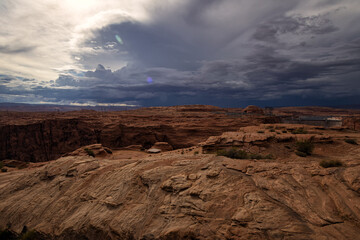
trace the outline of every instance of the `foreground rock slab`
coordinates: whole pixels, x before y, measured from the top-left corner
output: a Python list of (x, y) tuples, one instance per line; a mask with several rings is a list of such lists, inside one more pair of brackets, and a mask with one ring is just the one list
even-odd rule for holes
[(176, 151), (153, 155), (145, 154), (129, 159), (125, 155), (127, 151), (113, 154), (119, 158), (95, 158), (88, 156), (68, 156), (47, 163), (41, 167), (0, 174), (0, 228), (10, 227), (12, 231), (20, 233), (24, 226), (37, 231), (48, 239), (357, 239), (360, 234), (360, 184), (360, 151), (358, 146), (349, 146), (354, 155), (350, 158), (344, 159), (346, 167), (322, 169), (318, 164), (317, 159), (238, 160), (207, 154), (193, 154), (189, 151), (181, 154)]

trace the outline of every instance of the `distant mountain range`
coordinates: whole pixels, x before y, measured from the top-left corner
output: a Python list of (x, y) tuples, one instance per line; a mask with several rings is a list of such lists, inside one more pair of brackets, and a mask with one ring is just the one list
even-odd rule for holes
[[(45, 104), (36, 104), (16, 103), (12, 103), (6, 102), (4, 103), (0, 103), (0, 111), (4, 111), (27, 112), (55, 112), (78, 111), (83, 110), (106, 111), (118, 111), (136, 109), (141, 107), (119, 106), (81, 106), (67, 105)], [(360, 104), (353, 104), (349, 105), (327, 106), (328, 107), (342, 109), (360, 109)], [(279, 108), (278, 106), (274, 108)]]
[(117, 111), (135, 109), (139, 107), (112, 106), (84, 106), (64, 105), (42, 104), (36, 104), (14, 103), (9, 103), (5, 102), (7, 103), (0, 103), (0, 111), (6, 111), (27, 112), (48, 112), (55, 111), (53, 112), (76, 111), (85, 110), (106, 111)]

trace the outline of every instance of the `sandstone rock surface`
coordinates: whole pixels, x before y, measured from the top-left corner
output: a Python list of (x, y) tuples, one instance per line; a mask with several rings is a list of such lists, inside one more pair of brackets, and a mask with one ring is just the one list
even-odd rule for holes
[[(190, 150), (182, 154), (178, 151), (167, 152), (151, 156), (143, 152), (121, 151), (101, 158), (75, 154), (46, 163), (40, 167), (20, 170), (9, 173), (0, 173), (0, 228), (10, 227), (12, 231), (20, 232), (25, 225), (29, 229), (34, 229), (47, 239), (296, 239), (357, 239), (360, 234), (360, 146), (337, 142), (332, 145), (331, 158), (340, 158), (344, 163), (343, 167), (325, 169), (319, 166), (319, 161), (325, 157), (322, 144), (317, 145), (316, 154), (308, 158), (292, 157), (280, 157), (270, 160), (236, 160), (210, 154), (193, 154)], [(125, 154), (132, 154), (131, 160)]]

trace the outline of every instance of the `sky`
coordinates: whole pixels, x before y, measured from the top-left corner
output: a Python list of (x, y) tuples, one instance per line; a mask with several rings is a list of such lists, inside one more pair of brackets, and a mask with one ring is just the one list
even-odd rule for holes
[(262, 106), (307, 106), (311, 105), (334, 106), (360, 103), (360, 1), (355, 0), (134, 0), (0, 0), (0, 102), (47, 103), (68, 105), (137, 106), (165, 106), (191, 104), (206, 104), (224, 107), (241, 107), (251, 104)]

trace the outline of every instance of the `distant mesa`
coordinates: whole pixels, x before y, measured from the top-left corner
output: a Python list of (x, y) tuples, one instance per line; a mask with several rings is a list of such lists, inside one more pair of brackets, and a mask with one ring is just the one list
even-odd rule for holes
[(257, 106), (254, 105), (250, 105), (246, 107), (243, 111), (243, 113), (258, 114), (264, 114), (264, 110), (261, 108)]

